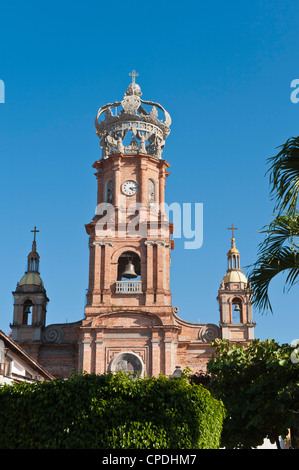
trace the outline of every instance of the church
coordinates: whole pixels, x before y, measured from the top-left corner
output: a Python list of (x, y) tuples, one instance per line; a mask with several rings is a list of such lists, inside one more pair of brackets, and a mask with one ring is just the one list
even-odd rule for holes
[(17, 343), (52, 376), (66, 378), (76, 371), (100, 374), (123, 370), (143, 376), (171, 375), (178, 369), (190, 368), (194, 373), (205, 368), (213, 352), (210, 342), (218, 338), (245, 344), (254, 339), (254, 326), (248, 281), (241, 269), (239, 252), (236, 247), (233, 224), (231, 246), (227, 254), (227, 269), (219, 288), (217, 298), (219, 305), (219, 325), (207, 323), (192, 323), (180, 318), (177, 307), (173, 306), (170, 287), (171, 252), (174, 248), (173, 232), (175, 227), (169, 221), (165, 206), (166, 179), (169, 174), (169, 164), (162, 156), (166, 140), (170, 132), (171, 116), (159, 103), (142, 99), (141, 87), (136, 83), (137, 75), (134, 70), (130, 75), (132, 79), (122, 100), (101, 106), (95, 120), (95, 129), (100, 141), (101, 157), (93, 164), (97, 181), (97, 208), (95, 218), (85, 226), (89, 242), (89, 282), (83, 319), (72, 323), (46, 324), (48, 298), (40, 272), (35, 227), (32, 249), (28, 256), (27, 269), (13, 293), (14, 300), (13, 319), (11, 326), (13, 340)]

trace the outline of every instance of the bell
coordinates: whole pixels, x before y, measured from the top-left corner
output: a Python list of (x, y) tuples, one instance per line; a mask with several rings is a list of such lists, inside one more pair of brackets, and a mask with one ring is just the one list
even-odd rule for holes
[(236, 303), (234, 310), (234, 311), (238, 311), (236, 312), (241, 311), (241, 309), (239, 305), (237, 304)]
[(125, 270), (121, 276), (129, 279), (136, 278), (137, 276), (137, 274), (135, 272), (134, 266), (132, 262), (129, 261), (125, 268)]

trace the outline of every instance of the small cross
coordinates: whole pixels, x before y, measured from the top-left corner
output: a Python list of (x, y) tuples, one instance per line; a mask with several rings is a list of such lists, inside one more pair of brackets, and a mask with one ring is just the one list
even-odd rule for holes
[(38, 229), (37, 231), (35, 226), (33, 231), (32, 229), (31, 232), (35, 233), (34, 234), (34, 243), (36, 240), (36, 233), (40, 231)]
[(130, 72), (129, 75), (130, 76), (132, 77), (132, 83), (135, 83), (135, 78), (140, 75), (139, 74), (138, 72), (137, 74), (135, 70), (132, 70), (131, 74)]
[(232, 223), (232, 226), (227, 229), (232, 230), (232, 238), (234, 238), (234, 230), (237, 230), (239, 228), (234, 227)]

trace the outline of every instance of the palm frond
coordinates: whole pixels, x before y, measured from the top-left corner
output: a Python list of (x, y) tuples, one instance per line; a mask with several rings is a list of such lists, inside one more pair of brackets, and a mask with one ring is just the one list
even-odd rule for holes
[(251, 272), (248, 276), (248, 280), (252, 291), (252, 304), (261, 311), (270, 310), (272, 313), (272, 308), (269, 297), (269, 286), (274, 277), (283, 272), (288, 270), (288, 275), (285, 283), (285, 287), (288, 288), (292, 287), (299, 279), (299, 252), (293, 250), (289, 247), (283, 247), (283, 248), (275, 252), (269, 256), (263, 254), (253, 266)]
[(292, 216), (287, 213), (286, 214), (278, 216), (267, 226), (263, 228), (260, 232), (266, 234), (265, 239), (259, 245), (259, 254), (262, 255), (267, 254), (270, 256), (277, 251), (281, 250), (284, 244), (288, 243), (292, 249), (297, 250), (299, 249), (298, 240), (299, 242), (299, 213)]
[(282, 211), (287, 209), (290, 213), (294, 213), (296, 210), (299, 194), (299, 137), (289, 139), (284, 145), (280, 146), (281, 150), (276, 156), (271, 157), (267, 160), (270, 165), (270, 169), (266, 172), (270, 174), (270, 183), (272, 199), (276, 199), (276, 205), (275, 210)]

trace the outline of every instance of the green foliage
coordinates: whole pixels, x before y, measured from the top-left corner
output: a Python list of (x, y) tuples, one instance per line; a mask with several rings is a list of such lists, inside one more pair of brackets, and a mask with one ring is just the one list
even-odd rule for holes
[(223, 401), (227, 411), (222, 437), (222, 446), (229, 448), (252, 448), (262, 444), (264, 439), (268, 437), (272, 443), (277, 442), (278, 436), (285, 436), (288, 432), (288, 428), (295, 426), (299, 408), (299, 367), (297, 355), (293, 353), (299, 350), (287, 344), (279, 345), (273, 340), (260, 341), (255, 339), (246, 347), (223, 340), (217, 340), (212, 346), (216, 348), (213, 358), (208, 364), (208, 370), (213, 377), (209, 384), (209, 389), (214, 395)]
[(25, 383), (0, 386), (0, 448), (59, 449), (174, 449), (218, 448), (224, 419), (224, 408), (222, 403), (212, 397), (204, 387), (191, 385), (186, 377), (174, 379), (164, 377), (139, 379), (131, 377), (123, 373), (118, 374), (96, 375), (91, 374), (75, 375), (67, 380), (57, 380), (33, 384)]

